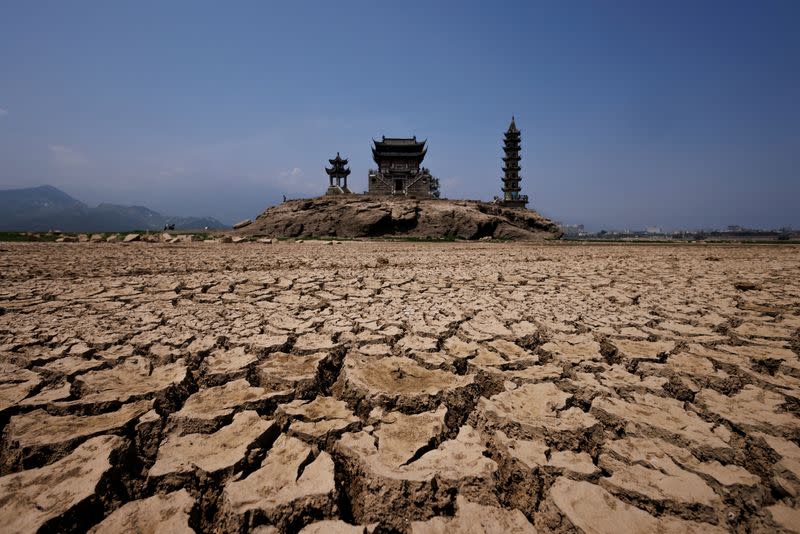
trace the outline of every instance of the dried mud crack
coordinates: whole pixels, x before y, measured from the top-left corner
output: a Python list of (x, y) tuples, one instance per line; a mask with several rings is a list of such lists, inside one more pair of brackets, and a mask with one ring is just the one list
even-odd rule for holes
[(280, 243), (270, 244), (7, 244), (0, 255), (3, 280), (0, 292), (0, 519), (4, 532), (485, 532), (799, 532), (800, 510), (800, 251), (796, 247), (547, 245), (513, 243)]

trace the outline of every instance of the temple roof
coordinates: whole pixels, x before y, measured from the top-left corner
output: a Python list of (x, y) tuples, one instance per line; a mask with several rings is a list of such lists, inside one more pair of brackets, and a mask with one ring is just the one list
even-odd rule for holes
[(389, 138), (382, 136), (382, 141), (375, 141), (373, 138), (373, 143), (378, 144), (390, 146), (411, 145), (424, 145), (426, 141), (425, 140), (418, 142), (415, 135), (411, 138)]
[(341, 158), (339, 152), (337, 152), (336, 158), (328, 160), (330, 164), (335, 165), (339, 164), (344, 165), (348, 164), (348, 159), (346, 158)]
[(349, 168), (344, 168), (335, 166), (331, 168), (325, 168), (326, 173), (330, 176), (336, 177), (339, 176), (345, 177), (350, 175), (351, 171)]
[(417, 141), (416, 137), (408, 138), (387, 138), (384, 135), (380, 141), (373, 139), (373, 158), (377, 163), (379, 158), (412, 158), (421, 162), (426, 153), (426, 140), (421, 141)]
[(328, 160), (332, 166), (331, 168), (325, 168), (326, 172), (329, 176), (348, 176), (351, 171), (344, 166), (348, 163), (348, 159), (341, 157), (338, 151), (336, 157), (336, 158)]
[(385, 136), (379, 141), (373, 139), (374, 148), (381, 151), (406, 152), (423, 151), (427, 140), (417, 141), (416, 137), (408, 138), (387, 138)]

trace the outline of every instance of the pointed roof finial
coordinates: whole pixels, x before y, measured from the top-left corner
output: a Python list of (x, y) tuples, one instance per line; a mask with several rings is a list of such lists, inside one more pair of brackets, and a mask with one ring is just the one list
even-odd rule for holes
[(514, 132), (518, 131), (518, 130), (515, 123), (515, 116), (512, 115), (512, 120), (509, 126), (508, 131), (510, 132)]

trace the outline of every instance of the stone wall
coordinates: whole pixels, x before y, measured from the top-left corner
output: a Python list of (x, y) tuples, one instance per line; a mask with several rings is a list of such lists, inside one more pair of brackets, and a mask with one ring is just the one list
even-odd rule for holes
[(405, 196), (420, 198), (430, 198), (430, 181), (431, 177), (429, 174), (412, 176), (407, 174), (386, 174), (370, 172), (368, 179), (368, 190), (370, 194), (379, 195), (403, 195), (403, 192), (396, 192), (396, 180), (402, 180), (403, 184), (402, 188), (405, 192)]

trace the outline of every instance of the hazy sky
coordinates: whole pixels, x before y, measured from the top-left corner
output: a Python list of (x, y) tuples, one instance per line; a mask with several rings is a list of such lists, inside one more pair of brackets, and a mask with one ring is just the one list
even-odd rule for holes
[(490, 199), (500, 191), (501, 137), (513, 113), (523, 134), (523, 191), (532, 198), (532, 207), (553, 218), (596, 228), (685, 227), (800, 225), (800, 1), (691, 1), (414, 2), (349, 2), (51, 1), (4, 1), (0, 10), (0, 188), (51, 184), (84, 201), (142, 204), (167, 214), (216, 216), (226, 223), (253, 216), (282, 197), (321, 195), (328, 183), (323, 167), (337, 151), (350, 157), (352, 190), (366, 190), (371, 137), (415, 135), (430, 142), (425, 164), (441, 180), (446, 197)]

